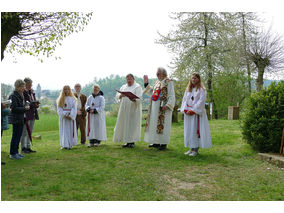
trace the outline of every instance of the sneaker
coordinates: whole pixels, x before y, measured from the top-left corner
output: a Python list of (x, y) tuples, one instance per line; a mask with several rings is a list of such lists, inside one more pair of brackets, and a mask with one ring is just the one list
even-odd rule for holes
[(134, 143), (130, 143), (129, 146), (129, 148), (134, 148), (135, 144), (134, 146)]
[(15, 155), (17, 155), (21, 158), (25, 157), (24, 156), (24, 155), (18, 153)]
[(193, 151), (188, 155), (191, 156), (196, 156), (198, 153), (199, 152)]
[(160, 144), (151, 144), (147, 147), (151, 148), (154, 147), (155, 148), (159, 148), (160, 146)]
[(88, 148), (94, 147), (94, 144), (91, 144), (91, 142), (88, 146)]
[(130, 144), (128, 143), (124, 143), (126, 144), (122, 145), (122, 148), (126, 148), (129, 147)]
[(95, 143), (94, 146), (96, 147), (100, 146), (100, 143)]
[(192, 153), (192, 151), (190, 150), (186, 152), (185, 151), (184, 155), (188, 155)]
[(11, 160), (12, 159), (16, 159), (17, 160), (22, 158), (16, 154), (13, 155), (10, 155)]
[(37, 151), (30, 149), (32, 148), (25, 149), (30, 152), (28, 153), (35, 153)]

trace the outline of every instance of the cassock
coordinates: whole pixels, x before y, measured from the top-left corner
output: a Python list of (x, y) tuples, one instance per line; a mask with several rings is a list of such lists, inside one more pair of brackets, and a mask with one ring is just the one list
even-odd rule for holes
[[(206, 95), (207, 95), (206, 91), (202, 88), (198, 89), (192, 88), (192, 92), (189, 92), (187, 88), (185, 91), (181, 107), (181, 112), (184, 113), (184, 141), (185, 147), (193, 148), (197, 148), (199, 147), (204, 148), (208, 148), (212, 147), (211, 141), (211, 137), (208, 120), (205, 108)], [(192, 116), (185, 114), (186, 110), (191, 110), (197, 113)]]
[[(59, 128), (60, 140), (60, 144), (62, 148), (73, 148), (71, 147), (78, 144), (77, 133), (76, 125), (77, 105), (76, 101), (73, 97), (69, 96), (65, 96), (65, 104), (63, 108), (58, 106), (58, 108), (57, 112), (59, 116)], [(67, 119), (63, 116), (68, 115), (71, 117), (71, 120)]]
[[(161, 81), (157, 80), (152, 88), (149, 84), (145, 89), (144, 93), (151, 97), (148, 112), (145, 129), (144, 141), (149, 143), (158, 144), (169, 144), (170, 138), (171, 127), (172, 119), (172, 112), (174, 108), (175, 102), (175, 95), (173, 82), (168, 78)], [(164, 106), (167, 106), (168, 108), (165, 112), (159, 109)]]
[(116, 98), (120, 104), (116, 125), (114, 129), (114, 132), (113, 141), (120, 142), (132, 143), (141, 140), (141, 133), (142, 111), (142, 87), (138, 84), (135, 81), (132, 86), (128, 86), (128, 84), (123, 85), (120, 89), (120, 91), (127, 91), (131, 92), (136, 95), (140, 99), (136, 99), (136, 102), (132, 102), (128, 97), (123, 97), (119, 100), (120, 93), (117, 93)]
[(96, 109), (97, 114), (95, 114), (88, 112), (87, 116), (86, 127), (86, 132), (87, 140), (96, 139), (100, 141), (106, 141), (107, 139), (106, 129), (105, 114), (104, 110), (105, 106), (105, 100), (103, 96), (99, 94), (97, 95), (91, 94), (88, 98), (85, 107), (85, 109), (89, 111), (88, 108), (92, 110)]

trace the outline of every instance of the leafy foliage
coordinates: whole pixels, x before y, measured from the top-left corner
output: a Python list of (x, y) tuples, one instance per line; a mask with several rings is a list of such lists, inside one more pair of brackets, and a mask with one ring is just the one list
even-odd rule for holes
[(242, 120), (241, 125), (243, 137), (254, 149), (263, 152), (279, 152), (283, 126), (284, 128), (284, 81), (280, 81), (277, 85), (274, 81), (268, 88), (256, 93), (252, 94), (248, 99), (245, 106), (245, 110), (241, 113)]
[(53, 54), (57, 45), (61, 45), (61, 41), (67, 36), (75, 32), (83, 31), (85, 27), (91, 19), (93, 13), (64, 12), (1, 12), (1, 31), (2, 35), (1, 44), (1, 60), (4, 58), (3, 53), (5, 49), (10, 53), (17, 52), (21, 54), (25, 53), (34, 56), (38, 56), (41, 54), (48, 57)]

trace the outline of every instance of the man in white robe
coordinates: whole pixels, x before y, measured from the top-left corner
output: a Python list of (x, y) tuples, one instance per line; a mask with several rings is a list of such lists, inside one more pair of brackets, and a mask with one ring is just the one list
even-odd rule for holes
[(107, 141), (106, 126), (104, 109), (105, 107), (105, 100), (103, 96), (103, 93), (100, 89), (99, 85), (95, 84), (93, 87), (93, 93), (88, 97), (85, 108), (86, 108), (87, 113), (86, 132), (87, 138), (90, 142), (89, 146), (87, 147), (99, 146), (101, 141)]
[(72, 97), (67, 95), (65, 99), (65, 103), (64, 107), (58, 107), (57, 111), (59, 116), (59, 127), (60, 141), (60, 145), (62, 149), (71, 149), (73, 146), (78, 144), (76, 122), (77, 109), (77, 105), (76, 100)]
[(127, 92), (131, 92), (139, 98), (137, 99), (130, 99), (122, 94), (117, 92), (116, 98), (120, 104), (117, 121), (115, 126), (114, 131), (113, 141), (118, 142), (125, 142), (124, 147), (134, 148), (134, 143), (141, 140), (141, 133), (142, 111), (142, 87), (136, 83), (133, 75), (129, 73), (126, 77), (127, 83), (120, 88), (120, 91)]
[(160, 67), (157, 71), (157, 75), (158, 79), (155, 83), (154, 87), (151, 87), (148, 83), (148, 77), (146, 74), (144, 77), (144, 84), (145, 88), (144, 93), (151, 97), (148, 112), (146, 123), (144, 139), (145, 142), (150, 143), (149, 147), (154, 147), (160, 150), (165, 150), (170, 141), (170, 137), (172, 118), (172, 112), (174, 108), (175, 102), (175, 96), (174, 87), (173, 83), (171, 79), (167, 78), (167, 73), (165, 69)]

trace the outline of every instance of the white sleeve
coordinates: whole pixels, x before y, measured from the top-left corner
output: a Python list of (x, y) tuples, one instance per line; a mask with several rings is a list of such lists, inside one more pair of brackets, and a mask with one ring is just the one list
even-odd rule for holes
[(142, 103), (142, 96), (143, 94), (142, 87), (140, 86), (136, 88), (134, 92), (134, 94), (138, 97), (140, 98), (138, 99), (134, 99), (137, 101), (134, 103), (138, 105)]
[(153, 87), (149, 86), (151, 85), (149, 83), (145, 89), (144, 89), (143, 93), (151, 97), (153, 92)]
[(101, 113), (102, 112), (104, 111), (105, 105), (105, 100), (103, 96), (100, 97), (100, 102), (99, 100), (100, 104), (98, 108), (96, 108), (97, 112)]
[(72, 120), (76, 120), (77, 112), (77, 103), (75, 99), (72, 99), (72, 106), (71, 111), (69, 116), (70, 116)]
[(207, 93), (206, 90), (205, 90), (201, 88), (200, 91), (200, 97), (196, 104), (194, 104), (193, 109), (194, 112), (198, 114), (202, 114), (204, 112), (205, 106), (206, 97)]
[(85, 110), (87, 110), (90, 106), (90, 102), (91, 96), (89, 96), (85, 105)]
[(60, 118), (64, 117), (65, 114), (62, 107), (57, 106), (58, 110), (57, 108), (57, 112)]
[(186, 104), (187, 99), (186, 101), (187, 93), (187, 91), (185, 91), (182, 102), (180, 110), (182, 114), (183, 113), (184, 113), (185, 108)]
[(173, 81), (170, 81), (168, 85), (168, 93), (167, 98), (168, 100), (166, 106), (168, 106), (171, 111), (175, 110), (174, 109), (175, 103), (175, 97), (174, 86)]

